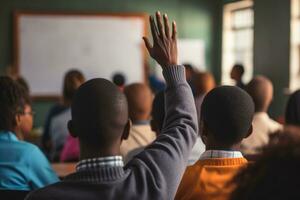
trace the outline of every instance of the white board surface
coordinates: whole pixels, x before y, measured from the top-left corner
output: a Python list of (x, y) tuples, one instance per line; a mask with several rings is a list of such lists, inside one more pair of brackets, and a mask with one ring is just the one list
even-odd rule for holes
[[(197, 71), (204, 71), (206, 70), (205, 51), (205, 42), (201, 39), (191, 39), (185, 38), (187, 39), (178, 39), (178, 44), (177, 42), (178, 48), (178, 62), (179, 64), (183, 64), (187, 63), (193, 65)], [(162, 67), (157, 66), (155, 70), (157, 76), (160, 80), (164, 81), (161, 68)]]
[(71, 69), (77, 69), (81, 70), (87, 79), (99, 77), (110, 79), (114, 73), (118, 72), (125, 73), (128, 83), (144, 81), (144, 60), (142, 35), (144, 37), (145, 22), (143, 17), (105, 16), (100, 16), (56, 15), (19, 15), (18, 26), (18, 37), (19, 73), (28, 81), (33, 95), (41, 96), (45, 95), (49, 96), (61, 94), (62, 83), (65, 72)]

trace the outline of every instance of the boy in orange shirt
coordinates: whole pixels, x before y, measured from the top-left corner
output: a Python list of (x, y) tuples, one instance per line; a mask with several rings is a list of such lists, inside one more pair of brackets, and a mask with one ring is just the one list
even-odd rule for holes
[(231, 86), (222, 86), (214, 89), (207, 94), (203, 102), (201, 111), (200, 134), (206, 146), (206, 151), (202, 154), (200, 158), (193, 166), (189, 166), (186, 170), (177, 192), (175, 199), (178, 200), (196, 199), (215, 200), (223, 200), (228, 199), (230, 194), (234, 188), (227, 183), (232, 179), (239, 169), (247, 164), (247, 160), (242, 155), (239, 149), (241, 141), (252, 133), (252, 120), (254, 112), (254, 104), (250, 96), (240, 88)]

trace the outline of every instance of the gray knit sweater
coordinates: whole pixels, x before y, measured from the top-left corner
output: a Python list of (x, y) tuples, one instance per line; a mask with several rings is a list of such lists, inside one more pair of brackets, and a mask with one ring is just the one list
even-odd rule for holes
[(198, 127), (195, 106), (191, 90), (185, 79), (184, 66), (174, 66), (162, 70), (167, 83), (167, 87), (165, 93), (165, 105), (166, 114), (162, 134), (150, 145), (146, 149), (136, 156), (124, 167), (104, 167), (93, 171), (89, 170), (77, 172), (66, 177), (63, 181), (46, 187), (33, 192), (27, 197), (27, 200), (69, 199), (72, 200), (87, 200), (100, 199), (111, 200), (109, 199), (124, 200), (135, 199), (142, 200), (147, 199), (152, 200), (156, 200), (160, 199), (165, 200), (174, 199), (175, 194), (185, 169), (190, 152), (196, 140), (196, 135)]

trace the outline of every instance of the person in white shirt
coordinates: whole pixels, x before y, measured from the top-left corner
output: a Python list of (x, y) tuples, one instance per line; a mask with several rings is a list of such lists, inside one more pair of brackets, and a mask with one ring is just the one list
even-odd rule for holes
[(127, 140), (123, 140), (120, 149), (122, 155), (126, 163), (129, 161), (137, 154), (156, 139), (156, 134), (151, 129), (150, 124), (150, 120), (151, 108), (153, 99), (153, 95), (150, 88), (146, 85), (141, 83), (134, 83), (125, 87), (124, 92), (128, 101), (129, 113), (130, 120), (132, 121), (132, 127), (131, 125), (129, 136)]
[(255, 76), (246, 87), (246, 90), (250, 95), (253, 99), (255, 106), (255, 112), (253, 120), (253, 132), (251, 136), (247, 138), (242, 141), (241, 149), (244, 154), (255, 154), (259, 153), (262, 147), (269, 143), (269, 135), (281, 129), (282, 129), (282, 125), (275, 121), (271, 119), (267, 113), (270, 104), (273, 98), (273, 86), (270, 80), (263, 76)]

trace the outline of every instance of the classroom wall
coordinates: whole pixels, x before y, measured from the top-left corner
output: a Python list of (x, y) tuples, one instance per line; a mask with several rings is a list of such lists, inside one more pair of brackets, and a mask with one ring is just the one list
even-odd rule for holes
[(287, 97), (284, 93), (283, 90), (288, 87), (289, 81), (290, 46), (290, 0), (254, 0), (254, 74), (262, 74), (270, 78), (274, 85), (274, 100), (270, 108), (270, 114), (274, 117), (284, 114)]
[[(4, 74), (7, 68), (13, 61), (13, 19), (12, 14), (14, 10), (27, 10), (50, 11), (74, 11), (120, 13), (121, 12), (136, 12), (153, 13), (157, 10), (168, 13), (168, 17), (177, 21), (179, 38), (200, 38), (205, 41), (206, 49), (206, 60), (207, 68), (215, 74), (218, 81), (220, 80), (221, 46), (221, 32), (222, 10), (222, 1), (216, 0), (135, 0), (48, 0), (0, 0), (0, 74)], [(42, 126), (48, 109), (54, 102), (34, 102), (34, 108), (37, 113), (35, 120), (35, 126)]]

